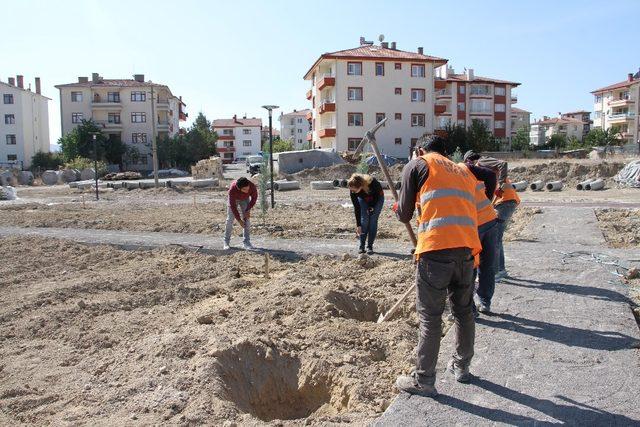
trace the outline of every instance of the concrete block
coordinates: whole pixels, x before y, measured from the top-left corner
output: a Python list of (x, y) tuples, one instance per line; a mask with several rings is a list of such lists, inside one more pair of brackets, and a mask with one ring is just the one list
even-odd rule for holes
[(195, 180), (191, 181), (191, 187), (196, 188), (200, 188), (215, 187), (219, 185), (219, 180), (215, 178), (211, 178), (209, 179), (203, 179)]
[(311, 181), (310, 184), (310, 188), (316, 190), (329, 190), (334, 188), (333, 183), (333, 181)]
[(315, 149), (313, 150), (306, 150), (277, 153), (277, 164), (278, 172), (282, 174), (290, 174), (314, 167), (326, 167), (346, 163), (337, 153), (330, 150), (321, 150)]

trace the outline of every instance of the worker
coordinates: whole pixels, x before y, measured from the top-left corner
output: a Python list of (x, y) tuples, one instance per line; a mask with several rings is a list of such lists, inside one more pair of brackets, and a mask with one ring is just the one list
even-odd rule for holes
[(475, 321), (472, 310), (473, 300), (473, 279), (474, 257), (482, 250), (478, 235), (475, 193), (477, 181), (470, 172), (449, 160), (445, 155), (445, 140), (435, 135), (426, 137), (419, 143), (419, 157), (409, 162), (404, 168), (402, 174), (402, 189), (398, 203), (394, 205), (398, 219), (405, 224), (411, 221), (416, 202), (420, 204), (418, 223), (417, 245), (415, 251), (417, 264), (416, 285), (417, 292), (416, 305), (419, 322), (419, 333), (416, 368), (412, 375), (400, 376), (395, 383), (397, 388), (408, 393), (431, 397), (436, 396), (435, 373), (442, 331), (442, 316), (448, 294), (455, 320), (454, 326), (456, 343), (453, 356), (447, 366), (447, 371), (453, 373), (457, 381), (467, 383), (470, 379), (469, 366), (474, 353)]
[(460, 165), (474, 175), (477, 181), (475, 197), (478, 217), (478, 234), (482, 247), (478, 268), (474, 269), (474, 281), (478, 277), (478, 283), (475, 289), (475, 314), (480, 313), (486, 314), (490, 313), (491, 302), (495, 288), (495, 261), (497, 249), (498, 222), (496, 212), (491, 203), (496, 187), (497, 179), (496, 175), (491, 169), (475, 165), (471, 163), (461, 163)]
[(520, 200), (508, 177), (508, 166), (506, 161), (487, 156), (482, 156), (470, 150), (465, 153), (463, 161), (468, 164), (473, 164), (491, 169), (497, 174), (498, 184), (493, 199), (493, 206), (496, 211), (498, 222), (497, 245), (495, 263), (496, 281), (508, 277), (505, 261), (503, 241), (503, 237), (508, 223), (520, 202)]
[(234, 219), (243, 227), (243, 247), (246, 251), (254, 249), (250, 241), (250, 212), (257, 201), (257, 188), (247, 177), (242, 177), (231, 183), (228, 192), (227, 215), (223, 250), (230, 250), (230, 241), (233, 227)]
[(366, 246), (366, 252), (370, 255), (374, 253), (373, 247), (377, 233), (379, 217), (384, 204), (384, 193), (381, 185), (378, 180), (369, 175), (354, 173), (348, 181), (347, 185), (350, 191), (351, 200), (353, 205), (356, 222), (356, 234), (359, 239), (359, 253), (365, 253), (365, 244)]

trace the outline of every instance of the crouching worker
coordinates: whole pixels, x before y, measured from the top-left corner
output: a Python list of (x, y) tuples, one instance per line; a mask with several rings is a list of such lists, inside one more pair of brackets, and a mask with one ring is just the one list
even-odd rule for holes
[(232, 233), (234, 218), (243, 228), (243, 249), (250, 250), (254, 249), (250, 241), (250, 212), (257, 201), (257, 189), (255, 185), (245, 177), (242, 177), (231, 183), (228, 193), (227, 214), (224, 242), (224, 250), (230, 249), (230, 242)]
[(402, 175), (402, 190), (396, 212), (398, 219), (404, 223), (410, 223), (416, 203), (420, 203), (416, 252), (417, 263), (416, 282), (417, 295), (416, 305), (419, 322), (419, 335), (416, 368), (412, 375), (399, 377), (396, 382), (398, 390), (429, 397), (436, 396), (435, 373), (442, 331), (442, 316), (447, 295), (450, 301), (455, 321), (454, 327), (456, 340), (455, 350), (447, 368), (460, 383), (470, 381), (469, 367), (474, 351), (475, 321), (472, 310), (474, 256), (480, 252), (481, 246), (478, 236), (475, 192), (477, 181), (468, 170), (450, 161), (445, 155), (445, 141), (439, 136), (428, 136), (419, 144), (419, 157), (411, 161), (404, 167)]
[(374, 178), (366, 174), (353, 174), (348, 181), (347, 185), (350, 191), (351, 200), (354, 207), (355, 218), (357, 227), (356, 232), (359, 238), (359, 253), (365, 253), (365, 244), (367, 254), (374, 254), (373, 247), (377, 233), (379, 217), (384, 204), (384, 193), (381, 184)]

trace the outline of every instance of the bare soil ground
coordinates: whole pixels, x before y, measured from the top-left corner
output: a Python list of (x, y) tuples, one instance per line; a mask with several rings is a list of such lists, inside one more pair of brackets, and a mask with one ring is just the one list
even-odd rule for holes
[(640, 246), (640, 209), (596, 209), (595, 213), (601, 229), (608, 244), (613, 247), (619, 248)]

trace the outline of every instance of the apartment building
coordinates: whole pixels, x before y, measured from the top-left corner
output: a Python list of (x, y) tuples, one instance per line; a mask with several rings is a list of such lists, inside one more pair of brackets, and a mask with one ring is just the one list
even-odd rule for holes
[(376, 135), (381, 152), (387, 155), (404, 158), (408, 157), (418, 138), (434, 131), (434, 69), (446, 64), (447, 60), (423, 54), (422, 46), (413, 52), (399, 50), (395, 42), (382, 42), (378, 46), (360, 37), (360, 46), (350, 49), (322, 54), (303, 76), (311, 85), (305, 97), (311, 102), (311, 119), (312, 127), (307, 137), (314, 148), (327, 148), (339, 151), (354, 150), (367, 130), (386, 117), (387, 121)]
[(238, 159), (243, 159), (251, 155), (257, 155), (261, 150), (262, 120), (257, 118), (250, 118), (244, 117), (239, 120), (235, 114), (232, 119), (217, 119), (213, 120), (212, 128), (218, 134), (217, 150), (220, 154), (224, 163), (231, 163)]
[(607, 129), (616, 128), (627, 144), (638, 144), (640, 147), (640, 112), (639, 108), (640, 100), (640, 69), (636, 74), (629, 73), (626, 80), (621, 82), (597, 89), (591, 92), (594, 96), (594, 107), (593, 128)]
[(48, 103), (51, 99), (41, 94), (41, 82), (39, 77), (35, 77), (35, 93), (31, 89), (31, 84), (28, 88), (24, 88), (24, 75), (18, 75), (14, 77), (9, 77), (7, 82), (0, 81), (0, 91), (2, 95), (2, 102), (0, 102), (0, 167), (13, 167), (28, 169), (31, 165), (31, 159), (37, 152), (49, 152), (50, 143), (49, 132)]
[(474, 69), (467, 69), (461, 74), (456, 74), (452, 66), (443, 65), (436, 70), (435, 84), (438, 89), (435, 94), (435, 109), (436, 121), (435, 126), (437, 130), (444, 129), (449, 123), (469, 127), (474, 119), (483, 122), (496, 138), (506, 141), (516, 132), (512, 132), (512, 105), (517, 102), (517, 97), (512, 90), (521, 84), (519, 83), (474, 75)]
[(567, 116), (561, 115), (555, 119), (544, 115), (543, 119), (535, 122), (531, 125), (530, 136), (530, 144), (534, 146), (543, 146), (554, 135), (563, 135), (568, 139), (575, 138), (582, 140), (584, 136), (584, 125), (583, 120)]
[(590, 132), (593, 122), (591, 119), (591, 113), (583, 110), (578, 111), (570, 112), (559, 114), (563, 118), (571, 118), (579, 120), (583, 123), (583, 138)]
[(526, 132), (530, 132), (531, 112), (512, 106), (511, 109), (511, 137), (515, 136), (517, 132), (521, 129), (525, 130)]
[(103, 132), (111, 140), (120, 140), (137, 149), (140, 155), (135, 161), (124, 159), (127, 169), (146, 171), (152, 169), (152, 135), (158, 138), (171, 137), (179, 132), (180, 121), (186, 120), (187, 116), (184, 110), (185, 104), (180, 97), (174, 96), (168, 86), (144, 80), (144, 74), (135, 74), (133, 79), (105, 79), (97, 73), (93, 73), (91, 79), (87, 77), (79, 77), (76, 83), (56, 85), (60, 92), (61, 119), (62, 135), (66, 134), (79, 125), (82, 121), (91, 119), (103, 128)]
[(305, 109), (300, 111), (294, 110), (291, 112), (286, 114), (282, 113), (278, 119), (280, 122), (280, 138), (283, 140), (287, 140), (293, 143), (294, 150), (300, 150), (307, 146), (307, 135), (311, 130), (311, 125), (312, 113), (310, 109)]

